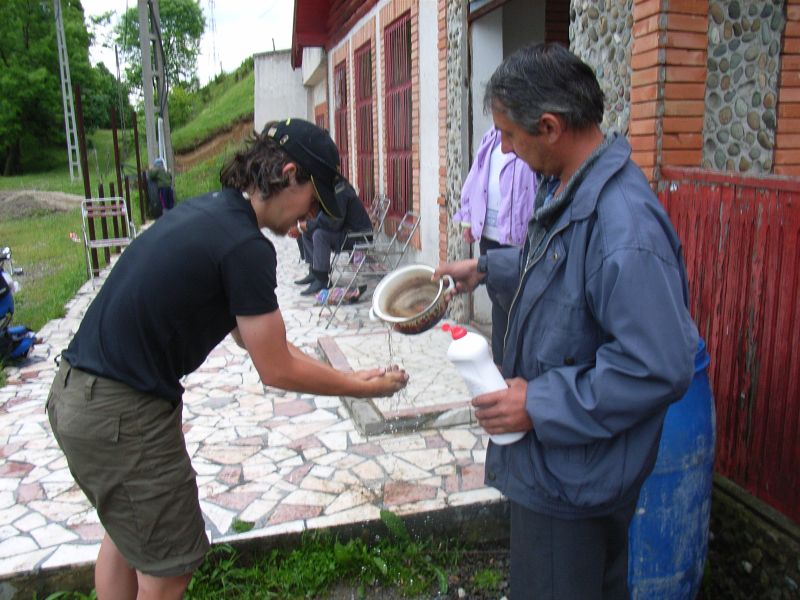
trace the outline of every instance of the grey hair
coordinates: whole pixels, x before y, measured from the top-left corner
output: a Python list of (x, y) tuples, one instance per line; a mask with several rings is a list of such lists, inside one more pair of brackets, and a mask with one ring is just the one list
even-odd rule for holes
[(487, 112), (493, 110), (501, 111), (512, 121), (533, 135), (539, 134), (539, 119), (545, 113), (553, 113), (563, 118), (568, 129), (582, 129), (602, 122), (604, 110), (604, 96), (594, 73), (591, 68), (559, 43), (543, 43), (524, 46), (507, 57), (496, 69), (486, 87), (484, 97), (484, 108)]

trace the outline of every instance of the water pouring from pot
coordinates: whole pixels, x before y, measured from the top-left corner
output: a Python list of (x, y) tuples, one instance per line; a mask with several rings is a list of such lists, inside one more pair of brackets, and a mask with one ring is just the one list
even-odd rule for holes
[(418, 334), (431, 328), (444, 316), (452, 293), (455, 289), (455, 283), (448, 274), (438, 281), (433, 280), (434, 268), (424, 264), (412, 264), (400, 268), (388, 274), (379, 282), (373, 294), (370, 318), (384, 322), (393, 330), (403, 334)]

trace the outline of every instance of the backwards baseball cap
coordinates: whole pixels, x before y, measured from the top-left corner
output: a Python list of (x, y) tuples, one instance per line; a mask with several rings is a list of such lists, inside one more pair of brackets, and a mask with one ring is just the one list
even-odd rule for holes
[(328, 133), (310, 122), (296, 118), (290, 118), (271, 125), (266, 134), (276, 141), (287, 154), (311, 175), (311, 181), (322, 208), (330, 216), (337, 219), (343, 218), (344, 209), (337, 200), (335, 190), (338, 182), (344, 179), (339, 172), (340, 158), (338, 150)]

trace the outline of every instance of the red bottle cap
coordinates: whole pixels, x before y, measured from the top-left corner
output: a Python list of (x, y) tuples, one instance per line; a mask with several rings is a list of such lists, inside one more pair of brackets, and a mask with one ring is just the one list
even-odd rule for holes
[(448, 331), (451, 333), (452, 339), (456, 340), (461, 338), (465, 336), (468, 332), (464, 327), (458, 326), (452, 326), (446, 323), (442, 325), (442, 331)]

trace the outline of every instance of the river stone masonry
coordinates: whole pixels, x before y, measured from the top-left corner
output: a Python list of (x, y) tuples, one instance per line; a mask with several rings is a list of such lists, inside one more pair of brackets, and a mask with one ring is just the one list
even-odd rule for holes
[(602, 127), (605, 131), (617, 131), (626, 134), (630, 118), (631, 58), (633, 19), (633, 0), (605, 0), (601, 2), (594, 0), (573, 0), (570, 12), (570, 30), (571, 50), (585, 62), (593, 68), (605, 96), (605, 111)]
[(730, 2), (711, 2), (709, 15), (707, 76), (705, 100), (706, 108), (704, 126), (703, 167), (709, 169), (756, 173), (770, 173), (772, 169), (776, 122), (776, 109), (780, 67), (779, 62), (785, 21), (783, 0), (744, 2), (735, 0)]

